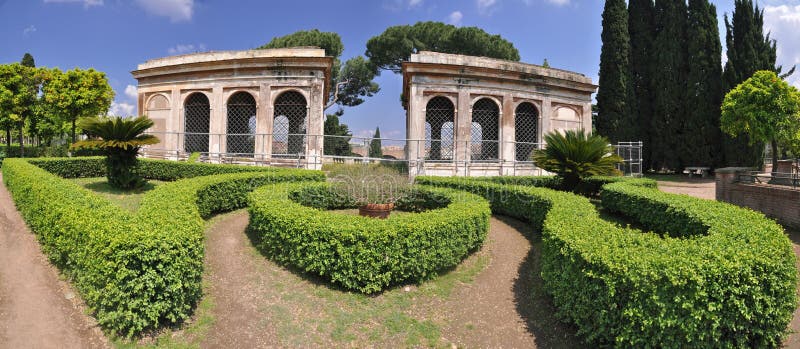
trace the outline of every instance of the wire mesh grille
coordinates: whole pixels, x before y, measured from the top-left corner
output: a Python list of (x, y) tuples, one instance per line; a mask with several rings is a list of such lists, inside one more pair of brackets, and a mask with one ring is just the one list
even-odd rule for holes
[(239, 92), (230, 97), (227, 104), (227, 152), (237, 154), (254, 154), (256, 112), (256, 102), (251, 94), (244, 92)]
[(453, 159), (454, 149), (454, 107), (452, 103), (448, 98), (439, 96), (431, 99), (426, 105), (425, 146), (425, 150), (424, 154), (426, 160), (449, 160)]
[(472, 160), (496, 160), (499, 156), (499, 109), (496, 103), (487, 98), (483, 98), (475, 103), (472, 110), (472, 121), (470, 149), (471, 147)]
[(273, 133), (272, 152), (273, 156), (290, 156), (294, 157), (305, 153), (306, 143), (307, 103), (305, 97), (297, 91), (290, 91), (282, 94), (277, 98), (274, 106)]
[(206, 153), (209, 151), (209, 138), (210, 106), (208, 98), (203, 93), (194, 93), (187, 98), (184, 107), (184, 126), (185, 130), (184, 145), (184, 150), (189, 153), (197, 152)]
[(533, 150), (536, 149), (538, 141), (538, 132), (537, 127), (539, 114), (537, 110), (532, 103), (525, 102), (520, 104), (515, 111), (515, 157), (517, 161), (530, 161)]

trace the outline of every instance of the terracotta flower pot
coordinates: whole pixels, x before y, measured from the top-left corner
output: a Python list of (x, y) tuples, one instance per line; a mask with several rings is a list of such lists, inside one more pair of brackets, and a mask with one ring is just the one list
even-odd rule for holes
[(383, 219), (387, 218), (393, 209), (395, 204), (391, 203), (389, 204), (369, 204), (363, 205), (359, 207), (359, 215), (367, 217)]

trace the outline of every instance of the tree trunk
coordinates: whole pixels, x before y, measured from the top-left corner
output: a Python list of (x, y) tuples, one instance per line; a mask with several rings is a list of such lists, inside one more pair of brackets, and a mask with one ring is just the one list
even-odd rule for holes
[(20, 122), (19, 129), (19, 140), (20, 154), (20, 158), (24, 158), (24, 153), (23, 134), (23, 129), (24, 123)]
[(73, 119), (72, 121), (71, 134), (72, 139), (72, 143), (75, 143), (76, 141), (76, 120)]
[(11, 128), (9, 127), (10, 128), (6, 128), (6, 143), (7, 151), (9, 154), (10, 157), (11, 147)]
[(777, 174), (778, 160), (778, 151), (777, 142), (774, 138), (771, 142), (772, 152), (772, 173), (773, 177)]

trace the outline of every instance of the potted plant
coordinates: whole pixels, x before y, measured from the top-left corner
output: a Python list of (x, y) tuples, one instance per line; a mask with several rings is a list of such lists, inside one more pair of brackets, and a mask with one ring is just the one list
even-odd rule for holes
[(356, 165), (339, 168), (335, 173), (329, 174), (335, 190), (354, 199), (359, 209), (359, 215), (363, 216), (383, 219), (389, 216), (397, 199), (405, 195), (410, 188), (409, 178), (395, 169), (381, 165)]

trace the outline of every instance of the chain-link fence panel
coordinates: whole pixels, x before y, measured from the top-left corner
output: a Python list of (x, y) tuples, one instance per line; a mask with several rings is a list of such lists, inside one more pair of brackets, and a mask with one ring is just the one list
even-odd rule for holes
[(515, 113), (515, 159), (518, 161), (531, 161), (532, 152), (536, 149), (538, 141), (538, 131), (537, 127), (539, 115), (538, 111), (532, 103), (524, 102), (517, 106)]
[(204, 153), (208, 153), (209, 149), (209, 139), (210, 109), (210, 104), (208, 98), (202, 93), (194, 93), (187, 98), (184, 107), (184, 126), (185, 130), (184, 145), (184, 151), (188, 153), (199, 152)]
[(477, 101), (474, 105), (472, 109), (471, 146), (471, 158), (473, 161), (494, 160), (499, 159), (499, 109), (496, 103), (486, 97)]
[(306, 100), (304, 96), (298, 92), (294, 91), (290, 91), (281, 94), (276, 100), (274, 107), (272, 151), (273, 156), (279, 157), (284, 156), (296, 157), (305, 153), (306, 144), (307, 114), (308, 110)]
[(227, 153), (234, 154), (253, 154), (255, 142), (256, 104), (255, 100), (251, 94), (244, 92), (238, 92), (229, 98), (227, 106)]
[(431, 160), (435, 161), (444, 160), (452, 160), (454, 153), (454, 137), (455, 133), (454, 125), (455, 109), (453, 104), (448, 98), (439, 96), (431, 99), (426, 105), (425, 146), (424, 156), (426, 160)]

